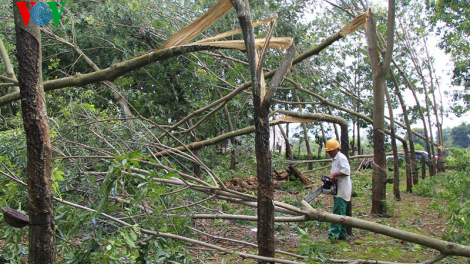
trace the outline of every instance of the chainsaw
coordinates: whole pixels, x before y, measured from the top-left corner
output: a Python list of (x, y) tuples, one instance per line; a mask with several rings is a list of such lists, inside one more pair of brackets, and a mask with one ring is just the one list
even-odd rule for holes
[(335, 179), (330, 179), (327, 175), (323, 175), (322, 178), (323, 184), (320, 186), (321, 187), (306, 197), (304, 200), (309, 203), (315, 199), (320, 193), (331, 195), (336, 195), (337, 193), (337, 180)]

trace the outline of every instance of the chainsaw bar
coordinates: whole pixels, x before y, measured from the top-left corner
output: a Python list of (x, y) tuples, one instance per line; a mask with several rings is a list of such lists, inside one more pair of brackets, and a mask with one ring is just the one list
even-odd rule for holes
[(321, 192), (322, 190), (322, 186), (315, 191), (309, 195), (303, 200), (307, 202), (308, 203), (309, 203), (315, 199)]

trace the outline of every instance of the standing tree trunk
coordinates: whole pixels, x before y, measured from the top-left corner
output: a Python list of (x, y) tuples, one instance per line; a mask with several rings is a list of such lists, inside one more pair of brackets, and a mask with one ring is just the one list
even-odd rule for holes
[(360, 126), (359, 121), (358, 119), (357, 126), (357, 151), (358, 155), (362, 155), (361, 146), (360, 141), (361, 143), (360, 132)]
[(355, 137), (356, 133), (355, 135), (356, 122), (354, 120), (353, 122), (352, 129), (353, 127), (352, 135), (353, 137), (351, 143), (351, 156), (354, 156), (355, 152)]
[[(321, 151), (324, 145), (326, 145), (326, 141), (325, 130), (323, 124), (323, 122), (319, 122), (320, 127), (322, 135), (322, 139), (316, 142), (319, 146), (318, 153), (317, 152), (319, 159), (321, 155)], [(318, 112), (316, 107), (317, 106), (313, 105), (312, 106), (315, 112)], [(314, 101), (312, 94), (311, 96), (310, 94), (310, 99), (313, 103)]]
[[(427, 86), (423, 72), (422, 68), (419, 64), (417, 57), (416, 51), (414, 49), (406, 30), (403, 28), (403, 32), (406, 37), (403, 40), (407, 46), (411, 60), (414, 66), (416, 72), (420, 78), (422, 83), (425, 97), (425, 108), (427, 116), (429, 127), (429, 131), (428, 133), (424, 114), (422, 109), (417, 98), (415, 89), (413, 85), (409, 83), (410, 88), (414, 96), (423, 122), (423, 126), (425, 134), (426, 140), (426, 149), (428, 153), (429, 157), (428, 161), (429, 171), (430, 176), (435, 175), (435, 162), (433, 158), (431, 158), (435, 156), (434, 149), (434, 142), (432, 130), (432, 125), (430, 119), (429, 99), (428, 98)], [(422, 178), (425, 179), (425, 170), (422, 173)], [(430, 71), (431, 79), (432, 83), (432, 74)], [(426, 44), (425, 39), (424, 42)]]
[(285, 140), (286, 148), (286, 159), (293, 160), (293, 152), (288, 138), (288, 134), (287, 134), (289, 130), (289, 123), (287, 123), (286, 126), (286, 132), (279, 124), (278, 126)]
[(386, 202), (386, 178), (387, 176), (385, 168), (386, 159), (385, 152), (384, 111), (384, 93), (386, 76), (389, 68), (392, 56), (394, 37), (395, 15), (395, 0), (389, 0), (389, 6), (387, 24), (387, 47), (384, 60), (380, 61), (379, 51), (377, 44), (376, 22), (374, 16), (370, 10), (366, 31), (368, 47), (368, 51), (371, 62), (371, 66), (373, 77), (374, 110), (373, 115), (374, 141), (374, 163), (372, 179), (372, 202), (371, 215), (384, 214), (386, 211), (385, 200)]
[[(303, 123), (301, 124), (304, 132), (304, 138), (306, 146), (308, 160), (312, 160), (312, 154), (310, 144), (309, 142), (308, 131), (305, 123)], [(294, 93), (297, 102), (301, 102), (300, 98), (298, 94), (299, 93)], [(313, 169), (313, 163), (308, 163), (308, 169), (311, 170)], [(293, 71), (296, 76), (298, 76), (299, 75), (296, 69), (296, 68), (293, 67)], [(299, 112), (302, 112), (303, 110), (302, 104), (299, 104)], [(299, 147), (300, 149), (300, 145), (299, 143)], [(300, 155), (300, 150), (299, 153)]]
[[(349, 145), (348, 128), (347, 124), (342, 124), (341, 126), (340, 124), (341, 132), (341, 144), (341, 153), (345, 155), (349, 162), (349, 149), (350, 151)], [(348, 216), (352, 217), (352, 196), (351, 198), (347, 205), (346, 210), (346, 216)], [(348, 235), (352, 236), (352, 227), (347, 226), (349, 227), (346, 228)]]
[[(258, 185), (257, 196), (258, 231), (257, 232), (258, 252), (259, 256), (274, 257), (275, 253), (274, 222), (274, 207), (273, 198), (274, 187), (272, 173), (272, 159), (269, 147), (269, 114), (271, 102), (278, 87), (281, 83), (292, 65), (292, 61), (295, 55), (295, 48), (292, 44), (272, 79), (268, 89), (261, 83), (262, 67), (262, 59), (258, 61), (258, 58), (255, 47), (255, 40), (250, 11), (249, 1), (230, 0), (237, 12), (240, 25), (242, 30), (249, 63), (253, 90), (253, 98), (255, 129), (255, 147)], [(260, 260), (259, 263), (266, 263)], [(264, 54), (260, 57), (263, 58)]]
[(27, 170), (29, 227), (29, 250), (28, 263), (43, 264), (55, 263), (54, 226), (53, 222), (54, 216), (52, 199), (53, 195), (52, 186), (52, 161), (49, 131), (44, 91), (42, 85), (40, 28), (31, 22), (25, 27), (18, 8), (15, 4), (14, 9), (17, 44), (17, 57), (19, 70), (19, 82), (24, 126), (27, 144)]
[[(309, 142), (308, 131), (305, 123), (301, 123), (304, 133), (304, 138), (306, 146), (307, 154), (309, 160), (312, 160), (312, 155), (310, 146)], [(301, 102), (300, 98), (296, 92), (295, 94), (296, 100), (297, 102)], [(308, 169), (311, 170), (313, 169), (313, 163), (308, 163)], [(299, 112), (302, 112), (303, 108), (301, 104), (299, 106)], [(299, 155), (300, 153), (300, 141), (299, 143)]]
[[(339, 142), (341, 140), (338, 130), (336, 126), (336, 124), (332, 124), (335, 132), (336, 138)], [(326, 106), (328, 107), (328, 111), (330, 115), (334, 115), (332, 113), (331, 107), (330, 106)]]
[[(426, 124), (424, 118), (424, 114), (419, 106), (415, 93), (413, 88), (413, 95), (414, 95), (420, 110), (420, 114), (423, 119), (423, 124), (426, 138), (427, 138), (426, 146), (428, 154), (429, 159), (428, 160), (429, 172), (430, 176), (435, 175), (435, 161), (433, 157), (435, 156), (434, 147), (434, 141), (433, 137), (431, 120), (430, 115), (430, 107), (429, 105), (430, 101), (428, 97), (427, 85), (421, 68), (417, 61), (416, 56), (414, 56), (414, 51), (410, 51), (410, 55), (416, 71), (420, 77), (423, 87), (425, 98), (425, 103), (426, 115), (428, 120), (429, 130), (429, 139), (428, 137)], [(431, 76), (431, 85), (432, 83), (432, 75), (430, 72)], [(423, 174), (423, 180), (425, 175)]]
[(410, 164), (410, 158), (408, 146), (406, 140), (402, 141), (403, 149), (405, 154), (405, 158), (406, 176), (406, 180), (407, 192), (411, 193), (412, 188), (412, 184), (411, 167), (409, 166)]
[[(407, 108), (399, 88), (397, 80), (395, 75), (391, 70), (390, 73), (395, 86), (395, 93), (398, 97), (401, 105), (408, 136), (410, 149), (412, 169), (411, 168), (412, 174), (413, 185), (414, 184), (418, 184), (419, 177), (418, 176), (417, 162), (415, 150), (414, 143), (413, 135), (409, 119), (408, 114)], [(407, 192), (411, 193), (412, 191), (412, 186), (407, 186)], [(398, 68), (394, 61), (393, 63), (397, 69)]]
[(399, 166), (398, 161), (398, 154), (396, 142), (395, 131), (395, 123), (393, 113), (393, 109), (391, 100), (389, 92), (387, 87), (384, 87), (387, 103), (389, 111), (390, 121), (391, 142), (394, 160), (394, 187), (393, 189), (396, 201), (397, 200), (401, 200), (401, 196), (399, 188), (400, 182)]
[[(426, 148), (427, 152), (430, 153), (429, 139), (428, 134), (427, 127), (424, 114), (417, 97), (416, 92), (413, 85), (408, 79), (404, 72), (398, 67), (396, 67), (399, 72), (402, 76), (406, 83), (408, 87), (411, 91), (418, 107), (419, 113), (421, 118), (423, 122), (423, 127), (425, 135), (424, 134), (425, 138)], [(424, 168), (421, 173), (422, 173), (422, 179), (424, 179), (426, 174), (425, 166)], [(414, 184), (418, 183), (418, 179), (414, 179)], [(429, 168), (431, 168), (431, 166), (429, 163)]]
[[(414, 147), (414, 141), (407, 110), (406, 106), (400, 91), (396, 77), (391, 69), (390, 74), (392, 78), (395, 88), (395, 93), (399, 99), (403, 114), (405, 123), (407, 130), (409, 141), (411, 158), (411, 162), (410, 159), (406, 142), (402, 142), (405, 156), (405, 163), (407, 174), (407, 192), (412, 193), (412, 180), (416, 179), (417, 182), (418, 180), (417, 163), (416, 159), (416, 155)], [(411, 163), (411, 168), (409, 167)]]
[[(442, 150), (444, 145), (443, 138), (442, 123), (439, 121), (438, 106), (436, 102), (435, 93), (435, 89), (433, 76), (434, 70), (433, 72), (432, 62), (429, 56), (429, 53), (427, 47), (426, 39), (427, 38), (423, 37), (428, 61), (428, 68), (430, 76), (431, 82), (430, 93), (431, 91), (433, 102), (433, 107), (434, 114), (436, 118), (437, 134), (438, 141), (440, 146), (437, 148), (438, 154), (438, 159), (437, 166), (438, 172), (445, 172), (444, 161), (444, 154)], [(438, 81), (436, 78), (436, 82), (439, 82)], [(436, 84), (439, 85), (438, 83)]]

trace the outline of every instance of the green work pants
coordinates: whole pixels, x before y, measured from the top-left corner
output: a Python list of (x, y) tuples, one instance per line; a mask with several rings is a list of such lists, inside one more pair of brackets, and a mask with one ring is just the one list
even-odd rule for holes
[[(344, 238), (348, 236), (348, 234), (345, 226), (337, 224), (331, 224), (330, 228), (330, 232), (328, 235), (329, 238), (337, 239), (338, 238)], [(334, 197), (334, 205), (333, 212), (334, 214), (346, 216), (346, 210), (348, 202), (341, 198)]]

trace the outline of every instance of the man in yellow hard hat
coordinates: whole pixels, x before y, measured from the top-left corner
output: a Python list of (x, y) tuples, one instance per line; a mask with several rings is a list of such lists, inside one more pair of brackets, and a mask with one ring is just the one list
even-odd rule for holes
[[(332, 159), (332, 166), (330, 172), (331, 173), (327, 176), (331, 179), (336, 179), (337, 183), (337, 193), (334, 197), (334, 204), (333, 213), (340, 215), (346, 215), (346, 210), (348, 203), (351, 199), (352, 187), (350, 176), (350, 167), (349, 162), (346, 156), (340, 152), (340, 143), (335, 139), (331, 139), (326, 142), (325, 150)], [(346, 228), (347, 227), (337, 224), (331, 224), (330, 228), (330, 232), (327, 236), (331, 239), (338, 239), (342, 240), (347, 238), (348, 234)]]

